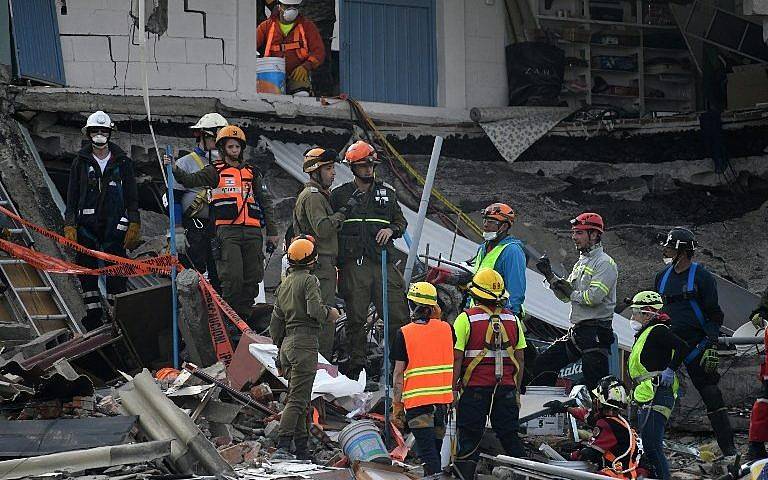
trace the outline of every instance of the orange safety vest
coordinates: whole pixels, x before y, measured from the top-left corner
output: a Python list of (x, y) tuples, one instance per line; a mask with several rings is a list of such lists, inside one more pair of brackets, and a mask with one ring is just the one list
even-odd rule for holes
[(316, 64), (318, 60), (310, 56), (304, 28), (302, 22), (297, 22), (294, 28), (290, 31), (288, 36), (283, 43), (273, 43), (277, 27), (277, 21), (273, 21), (268, 32), (265, 50), (264, 57), (274, 56), (283, 57), (287, 51), (296, 50), (296, 54), (299, 59), (303, 61), (309, 61)]
[(500, 379), (496, 379), (496, 334), (494, 333), (491, 342), (487, 341), (492, 316), (485, 310), (479, 307), (473, 307), (465, 311), (470, 323), (470, 331), (469, 338), (465, 347), (462, 370), (464, 374), (464, 387), (491, 387), (497, 384), (508, 386), (516, 385), (516, 377), (518, 367), (513, 355), (519, 338), (517, 319), (510, 309), (502, 308), (498, 314), (501, 324), (507, 333), (508, 341), (501, 343), (502, 375)]
[(413, 322), (400, 328), (404, 337), (408, 361), (404, 374), (404, 381), (402, 397), (404, 405), (406, 409), (435, 404), (450, 404), (453, 400), (452, 390), (453, 364), (453, 338), (451, 328), (449, 324), (439, 319), (431, 319), (426, 323)]
[(264, 220), (260, 204), (256, 198), (255, 189), (261, 188), (261, 185), (253, 185), (254, 175), (251, 166), (244, 166), (240, 168), (229, 166), (223, 163), (215, 165), (219, 172), (219, 182), (217, 187), (211, 191), (211, 198), (210, 207), (215, 219), (216, 226), (223, 225), (242, 225), (262, 228)]
[(627, 421), (621, 417), (606, 417), (606, 419), (614, 422), (622, 428), (627, 430), (629, 437), (629, 449), (618, 457), (610, 451), (603, 452), (603, 458), (609, 466), (602, 469), (599, 473), (608, 477), (626, 479), (636, 479), (638, 475), (637, 469), (641, 453), (643, 452), (638, 452), (637, 433), (632, 429)]

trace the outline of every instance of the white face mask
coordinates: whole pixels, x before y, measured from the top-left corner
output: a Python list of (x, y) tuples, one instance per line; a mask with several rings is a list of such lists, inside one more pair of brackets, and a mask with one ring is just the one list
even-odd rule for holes
[(107, 144), (108, 138), (108, 137), (102, 134), (97, 134), (92, 137), (92, 142), (94, 146), (98, 147), (102, 147)]
[(291, 23), (297, 19), (299, 12), (300, 11), (296, 8), (291, 7), (284, 10), (282, 16), (282, 20), (286, 23)]
[(636, 332), (641, 330), (643, 328), (643, 324), (642, 323), (635, 320), (630, 320), (630, 326), (632, 329), (632, 330)]
[(663, 261), (665, 265), (669, 265), (673, 263), (674, 259), (670, 257), (663, 257)]
[(491, 241), (497, 238), (498, 234), (498, 232), (483, 232), (483, 238), (487, 241)]

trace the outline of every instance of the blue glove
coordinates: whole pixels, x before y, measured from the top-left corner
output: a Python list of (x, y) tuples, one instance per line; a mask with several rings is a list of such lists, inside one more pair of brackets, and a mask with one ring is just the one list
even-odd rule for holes
[(669, 387), (673, 385), (675, 377), (675, 371), (668, 367), (661, 373), (660, 381), (660, 385), (665, 387)]

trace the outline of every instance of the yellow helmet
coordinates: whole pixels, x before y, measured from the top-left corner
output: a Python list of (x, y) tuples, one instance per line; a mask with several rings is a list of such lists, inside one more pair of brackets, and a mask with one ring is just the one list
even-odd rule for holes
[(504, 286), (504, 281), (501, 275), (495, 270), (488, 268), (481, 268), (474, 276), (470, 284), (469, 291), (472, 296), (478, 298), (483, 299), (500, 301), (505, 300), (508, 296)]
[(436, 306), (438, 305), (437, 298), (437, 291), (435, 286), (427, 282), (417, 282), (412, 284), (411, 284), (407, 293), (407, 299), (421, 305)]

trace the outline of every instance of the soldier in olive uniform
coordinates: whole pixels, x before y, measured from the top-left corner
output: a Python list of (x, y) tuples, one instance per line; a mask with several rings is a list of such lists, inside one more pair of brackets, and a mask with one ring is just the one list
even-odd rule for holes
[(364, 326), (369, 306), (372, 300), (378, 312), (382, 312), (382, 289), (381, 252), (385, 247), (388, 252), (387, 288), (389, 315), (389, 336), (391, 343), (399, 328), (407, 322), (409, 313), (406, 303), (402, 277), (392, 264), (394, 249), (393, 240), (402, 236), (406, 229), (407, 223), (398, 204), (395, 190), (390, 186), (374, 180), (374, 170), (379, 158), (372, 146), (365, 142), (359, 141), (349, 147), (345, 155), (345, 162), (349, 164), (355, 177), (353, 181), (335, 188), (331, 193), (331, 207), (337, 212), (348, 209), (339, 238), (339, 261), (340, 269), (339, 288), (340, 296), (345, 299), (347, 318), (347, 351), (351, 355), (347, 375), (354, 379), (365, 366), (366, 352), (366, 342)]
[(295, 459), (309, 459), (308, 440), (309, 435), (307, 411), (309, 405), (318, 359), (318, 337), (321, 324), (338, 318), (338, 312), (335, 308), (326, 306), (321, 298), (319, 281), (311, 272), (317, 261), (317, 253), (314, 243), (303, 235), (292, 242), (287, 251), (289, 266), (288, 274), (276, 291), (276, 299), (269, 329), (271, 337), (278, 348), (277, 366), (280, 374), (288, 380), (288, 394), (285, 408), (282, 413), (279, 430), (278, 448), (271, 458), (278, 459), (290, 459), (294, 457), (290, 452), (292, 441), (295, 445)]
[[(310, 235), (315, 239), (318, 256), (318, 261), (313, 273), (319, 279), (322, 301), (328, 305), (334, 305), (336, 292), (336, 263), (338, 252), (338, 234), (345, 218), (345, 214), (349, 207), (342, 207), (339, 212), (334, 213), (329, 202), (330, 194), (329, 190), (335, 178), (335, 163), (339, 159), (336, 151), (317, 147), (309, 150), (304, 155), (303, 171), (310, 175), (310, 180), (297, 198), (293, 216), (293, 228), (295, 233)], [(330, 362), (333, 349), (334, 335), (334, 325), (324, 321), (321, 325), (319, 351)], [(351, 203), (356, 205), (355, 200)]]

